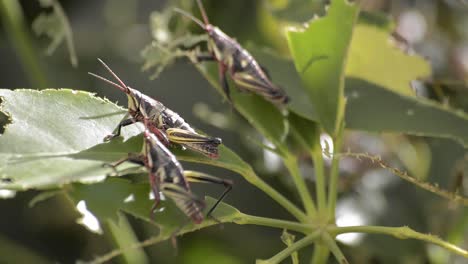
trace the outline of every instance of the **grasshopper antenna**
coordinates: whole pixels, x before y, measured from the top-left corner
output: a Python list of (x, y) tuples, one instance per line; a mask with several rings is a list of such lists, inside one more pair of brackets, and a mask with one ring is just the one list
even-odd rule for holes
[(194, 17), (194, 16), (187, 12), (183, 10), (178, 8), (174, 8), (174, 11), (181, 14), (186, 17), (188, 18), (197, 24), (202, 28), (205, 29), (206, 27), (204, 23), (200, 20)]
[(202, 16), (205, 23), (205, 25), (209, 25), (210, 24), (208, 18), (206, 14), (206, 12), (202, 4), (201, 0), (196, 0), (198, 6), (200, 10), (200, 12)]
[(111, 69), (104, 61), (99, 58), (98, 59), (98, 60), (111, 74), (120, 84), (115, 83), (103, 77), (93, 73), (89, 72), (87, 73), (116, 87), (123, 92), (127, 93), (127, 94), (131, 95), (132, 99), (137, 107), (137, 109), (140, 107), (141, 103), (141, 97), (140, 99), (136, 104), (136, 100), (135, 96), (132, 91)]
[(123, 92), (127, 93), (126, 89), (120, 85), (109, 80), (103, 77), (93, 73), (89, 72), (88, 73), (88, 74), (94, 77), (110, 84), (111, 85), (116, 87)]
[(128, 93), (128, 86), (113, 72), (108, 65), (103, 62), (99, 57), (98, 60), (109, 72), (110, 72), (113, 77), (117, 80), (121, 87), (124, 87), (126, 91), (124, 92)]

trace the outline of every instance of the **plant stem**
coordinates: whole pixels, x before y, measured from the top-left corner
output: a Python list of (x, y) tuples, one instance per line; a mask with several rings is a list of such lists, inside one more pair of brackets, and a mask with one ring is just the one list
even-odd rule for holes
[(312, 150), (311, 149), (310, 155), (314, 162), (314, 166), (316, 182), (316, 188), (318, 205), (318, 209), (320, 214), (325, 210), (326, 210), (326, 192), (325, 194), (326, 188), (325, 182), (324, 163), (321, 148), (319, 147)]
[(321, 231), (317, 230), (299, 240), (276, 255), (271, 258), (267, 260), (257, 260), (256, 264), (272, 264), (279, 263), (291, 255), (292, 253), (297, 251), (304, 247), (313, 243), (316, 239), (320, 237)]
[(344, 255), (341, 251), (333, 237), (331, 237), (329, 233), (323, 232), (322, 234), (322, 238), (325, 243), (330, 251), (332, 252), (339, 264), (347, 264), (349, 263)]
[(329, 254), (329, 250), (328, 248), (324, 246), (319, 244), (315, 244), (315, 249), (313, 253), (313, 257), (311, 263), (314, 264), (324, 264), (328, 260)]
[(308, 218), (302, 211), (287, 199), (281, 194), (257, 176), (253, 170), (251, 170), (244, 174), (244, 178), (248, 180), (252, 184), (264, 192), (277, 202), (289, 212), (297, 219), (302, 222), (307, 222)]
[(268, 195), (283, 207), (295, 217), (295, 218), (304, 223), (308, 221), (307, 215), (296, 206), (277, 191), (260, 178), (255, 172), (252, 167), (242, 160), (235, 156), (238, 156), (231, 151), (225, 148), (224, 153), (227, 156), (232, 155), (231, 157), (237, 159), (240, 164), (231, 166), (227, 165), (224, 163), (214, 159), (200, 159), (196, 157), (189, 155), (186, 156), (182, 155), (178, 155), (178, 159), (190, 162), (195, 162), (207, 164), (224, 168), (230, 170), (239, 174), (247, 181), (251, 184), (255, 186)]
[(284, 220), (275, 219), (255, 216), (252, 215), (242, 214), (242, 217), (238, 218), (239, 219), (234, 220), (234, 223), (239, 224), (244, 224), (264, 226), (283, 229), (291, 230), (299, 232), (306, 234), (310, 233), (316, 229), (308, 225), (295, 222)]
[(10, 38), (13, 47), (20, 58), (25, 71), (32, 85), (36, 87), (45, 88), (47, 85), (45, 75), (37, 60), (36, 55), (26, 28), (24, 17), (19, 1), (15, 0), (0, 0), (0, 17), (5, 27), (5, 29)]
[(435, 244), (463, 257), (468, 258), (468, 251), (450, 243), (443, 240), (433, 235), (420, 233), (415, 231), (407, 226), (399, 227), (368, 226), (350, 226), (346, 227), (330, 227), (326, 229), (333, 235), (336, 235), (346, 233), (354, 233), (358, 232), (361, 233), (384, 234), (393, 236), (400, 239), (415, 239)]
[[(116, 245), (119, 249), (125, 249), (129, 247), (134, 244), (139, 243), (137, 238), (133, 231), (133, 230), (126, 217), (122, 213), (118, 213), (118, 221), (117, 223), (111, 220), (107, 221), (106, 229), (107, 233), (113, 240)], [(126, 263), (150, 263), (143, 249), (139, 248), (133, 248), (130, 250), (126, 250), (122, 251), (122, 256)]]
[(316, 214), (316, 209), (312, 198), (304, 180), (304, 179), (300, 173), (298, 166), (297, 158), (290, 153), (286, 152), (284, 162), (290, 173), (297, 189), (300, 196), (303, 204), (308, 216), (312, 216)]
[(334, 143), (333, 150), (332, 162), (330, 172), (330, 177), (328, 197), (328, 211), (329, 221), (333, 223), (335, 222), (335, 214), (336, 204), (338, 192), (339, 166), (339, 159), (340, 159), (338, 154), (342, 147), (344, 131), (344, 121), (342, 121), (333, 142)]

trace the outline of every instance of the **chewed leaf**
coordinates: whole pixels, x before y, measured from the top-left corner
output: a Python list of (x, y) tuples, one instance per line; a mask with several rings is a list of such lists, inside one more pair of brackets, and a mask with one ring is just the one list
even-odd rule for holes
[(404, 133), (423, 136), (450, 138), (455, 140), (464, 146), (468, 148), (468, 114), (460, 110), (456, 110), (450, 109), (427, 99), (403, 95), (387, 89), (377, 88), (375, 83), (371, 83), (360, 79), (351, 78), (347, 78), (347, 89), (346, 89), (348, 100), (346, 112), (346, 124), (348, 128), (376, 132), (389, 132)]
[[(103, 180), (107, 174), (113, 172), (108, 168), (103, 168), (103, 160), (112, 161), (116, 156), (124, 157), (128, 151), (116, 148), (103, 152), (100, 159), (89, 157), (74, 157), (77, 153), (91, 148), (102, 143), (104, 137), (111, 133), (123, 117), (126, 111), (107, 100), (96, 97), (91, 93), (66, 89), (56, 90), (50, 89), (41, 91), (21, 89), (23, 90), (0, 90), (1, 103), (0, 110), (9, 118), (10, 122), (6, 124), (4, 133), (0, 137), (0, 177), (9, 180), (0, 182), (0, 189), (11, 189), (22, 190), (32, 188), (53, 188), (74, 181), (84, 181), (88, 182)], [(123, 135), (125, 139), (138, 134), (139, 130), (134, 125), (123, 130)], [(109, 143), (109, 147), (119, 142)]]
[(420, 56), (406, 54), (390, 42), (390, 31), (366, 24), (358, 24), (355, 28), (351, 44), (348, 60), (346, 67), (346, 76), (349, 78), (361, 79), (371, 83), (374, 83), (380, 87), (405, 95), (416, 95), (410, 86), (410, 82), (418, 78), (428, 77), (431, 72), (429, 63)]
[(313, 105), (320, 123), (329, 134), (334, 134), (342, 117), (344, 109), (344, 72), (347, 55), (351, 40), (355, 22), (359, 11), (357, 5), (348, 3), (346, 0), (336, 0), (331, 3), (326, 16), (318, 19), (311, 20), (306, 28), (292, 29), (287, 34), (290, 49), (297, 71), (305, 85), (306, 91)]
[(270, 10), (274, 16), (282, 20), (287, 20), (285, 21), (292, 22), (303, 23), (310, 19), (311, 14), (319, 13), (322, 9), (322, 3), (319, 1), (314, 1), (292, 0), (279, 0), (281, 1), (273, 0), (266, 1), (266, 8)]

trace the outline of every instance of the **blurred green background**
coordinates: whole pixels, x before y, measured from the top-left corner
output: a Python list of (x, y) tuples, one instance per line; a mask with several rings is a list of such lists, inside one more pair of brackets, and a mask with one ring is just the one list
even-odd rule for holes
[[(40, 13), (52, 11), (40, 7), (39, 1), (20, 1), (30, 41), (34, 49), (33, 57), (46, 80), (44, 85), (31, 78), (18, 53), (18, 46), (11, 41), (10, 27), (0, 18), (0, 88), (68, 88), (91, 91), (126, 106), (125, 96), (115, 89), (89, 76), (87, 71), (107, 76), (95, 58), (101, 58), (129, 85), (159, 100), (177, 112), (193, 125), (211, 135), (222, 137), (224, 143), (253, 165), (262, 177), (291, 199), (298, 201), (297, 193), (293, 193), (281, 163), (250, 142), (258, 137), (245, 121), (231, 109), (187, 61), (182, 60), (167, 69), (155, 80), (149, 80), (150, 72), (142, 72), (143, 59), (139, 53), (152, 41), (149, 19), (151, 13), (164, 7), (167, 1), (108, 0), (104, 1), (60, 1), (71, 24), (78, 61), (78, 67), (71, 66), (68, 52), (62, 43), (51, 57), (44, 55), (49, 39), (32, 35), (31, 24)], [(396, 39), (409, 51), (419, 53), (431, 62), (434, 78), (423, 81), (418, 93), (457, 108), (468, 110), (468, 3), (463, 0), (434, 1), (430, 0), (361, 1), (364, 10), (394, 18)], [(339, 224), (407, 225), (419, 231), (434, 233), (464, 248), (468, 247), (468, 211), (404, 182), (373, 164), (346, 158), (342, 161), (340, 189), (341, 193), (337, 216)], [(107, 237), (90, 233), (83, 226), (76, 224), (77, 213), (72, 205), (59, 196), (30, 208), (27, 204), (38, 192), (30, 191), (18, 194), (12, 199), (0, 200), (0, 263), (71, 263), (78, 259), (88, 260), (115, 247)], [(344, 149), (379, 154), (393, 166), (405, 168), (418, 177), (437, 183), (450, 190), (457, 188), (461, 193), (468, 188), (465, 178), (468, 170), (466, 163), (466, 149), (451, 140), (410, 137), (399, 135), (374, 135), (349, 131)], [(168, 241), (145, 248), (153, 263), (253, 263), (256, 258), (267, 258), (284, 248), (278, 230), (251, 226), (228, 225), (216, 226), (186, 235), (178, 239), (179, 248), (177, 253)], [(315, 14), (323, 15), (327, 1), (285, 0), (243, 1), (204, 1), (211, 21), (243, 44), (250, 42), (273, 49), (287, 56), (287, 46), (282, 32), (275, 24), (275, 18), (285, 22), (305, 22)], [(389, 237), (365, 235), (343, 238), (344, 250), (351, 263), (467, 263), (443, 251), (418, 241), (398, 240)], [(234, 180), (235, 186), (225, 201), (248, 214), (288, 219), (289, 215), (265, 195), (233, 173), (209, 167), (203, 167), (203, 171)], [(141, 240), (156, 232), (153, 227), (130, 217), (131, 224)], [(221, 191), (218, 187), (196, 186), (194, 192), (215, 196)], [(313, 165), (305, 156), (301, 163), (305, 171)], [(311, 249), (302, 250), (301, 259), (310, 259)], [(201, 165), (188, 164), (184, 168), (199, 169)]]

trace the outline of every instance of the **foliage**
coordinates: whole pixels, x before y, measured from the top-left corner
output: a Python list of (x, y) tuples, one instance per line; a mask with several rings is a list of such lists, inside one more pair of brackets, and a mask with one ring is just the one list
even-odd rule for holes
[[(253, 44), (244, 45), (261, 64), (266, 66), (275, 83), (281, 86), (292, 99), (285, 112), (258, 96), (241, 92), (230, 81), (232, 106), (272, 147), (264, 147), (280, 156), (302, 204), (297, 205), (258, 175), (255, 168), (227, 146), (220, 146), (220, 159), (212, 159), (175, 146), (169, 149), (182, 161), (219, 167), (236, 173), (266, 194), (294, 217), (293, 221), (249, 215), (223, 202), (214, 212), (214, 219), (207, 219), (198, 225), (189, 222), (172, 201), (163, 201), (153, 220), (149, 213), (152, 204), (147, 181), (139, 181), (138, 175), (146, 174), (144, 168), (127, 163), (117, 172), (103, 165), (123, 158), (130, 152), (139, 152), (142, 146), (141, 125), (137, 124), (124, 129), (122, 138), (104, 143), (103, 138), (112, 132), (127, 111), (108, 100), (87, 92), (64, 89), (29, 90), (25, 89), (11, 90), (0, 89), (3, 133), (0, 137), (0, 189), (19, 191), (34, 189), (49, 191), (37, 197), (35, 201), (41, 201), (60, 192), (74, 205), (84, 201), (87, 207), (117, 240), (128, 236), (130, 240), (135, 239), (131, 230), (126, 231), (121, 212), (134, 216), (159, 230), (158, 234), (141, 242), (119, 244), (119, 248), (95, 259), (93, 263), (102, 263), (115, 257), (170, 238), (222, 223), (261, 225), (283, 230), (282, 240), (287, 247), (270, 258), (256, 263), (278, 263), (290, 257), (293, 263), (299, 263), (300, 249), (314, 245), (313, 263), (325, 263), (331, 252), (339, 263), (349, 263), (336, 240), (336, 235), (357, 232), (389, 235), (401, 239), (416, 239), (437, 245), (468, 259), (468, 252), (435, 236), (420, 233), (408, 227), (362, 226), (338, 227), (335, 214), (338, 197), (338, 183), (340, 158), (349, 157), (368, 159), (416, 186), (465, 207), (468, 200), (461, 194), (445, 190), (432, 183), (419, 180), (367, 153), (341, 152), (345, 135), (352, 130), (375, 132), (395, 132), (411, 135), (453, 139), (465, 148), (468, 144), (468, 114), (418, 96), (410, 87), (410, 82), (430, 75), (429, 64), (417, 55), (409, 55), (388, 43), (390, 28), (359, 19), (360, 7), (345, 0), (333, 0), (326, 16), (310, 20), (304, 27), (289, 28), (286, 36), (291, 58), (272, 50), (261, 48)], [(195, 54), (206, 46), (190, 49), (196, 43), (206, 41), (207, 36), (189, 33), (189, 23), (171, 13), (173, 6), (169, 5), (166, 9), (151, 16), (153, 40), (143, 51), (144, 70), (154, 69), (153, 78), (157, 77), (177, 60), (190, 61), (218, 93), (225, 97), (219, 82), (217, 64), (195, 62)], [(44, 32), (54, 37), (53, 50), (67, 33), (57, 28), (57, 17), (39, 17), (34, 26), (39, 33)], [(315, 193), (311, 192), (305, 179), (305, 172), (300, 169), (300, 161), (304, 154), (314, 162)], [(272, 16), (275, 20), (290, 19), (288, 10), (279, 11), (281, 4), (270, 0)], [(320, 143), (322, 131), (332, 136), (333, 147), (330, 151), (324, 150)], [(217, 201), (207, 196), (207, 209)], [(325, 158), (331, 159), (330, 170), (325, 170)], [(297, 1), (292, 1), (291, 7), (297, 6)]]

